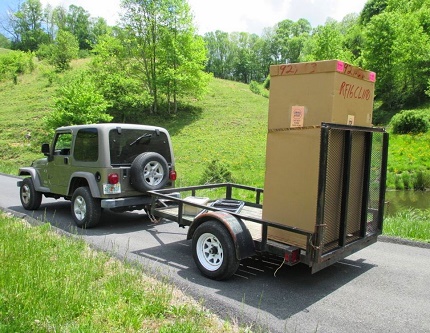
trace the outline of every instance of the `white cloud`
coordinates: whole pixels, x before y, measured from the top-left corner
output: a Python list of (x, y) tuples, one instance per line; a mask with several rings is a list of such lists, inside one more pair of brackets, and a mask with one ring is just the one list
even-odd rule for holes
[[(348, 13), (359, 13), (367, 0), (247, 0), (187, 0), (195, 17), (194, 22), (198, 29), (200, 34), (210, 31), (221, 30), (227, 32), (243, 31), (261, 35), (263, 28), (272, 27), (277, 23), (285, 19), (296, 21), (301, 18), (307, 19), (313, 27), (324, 24), (329, 16), (339, 21)], [(82, 7), (94, 17), (104, 17), (111, 25), (115, 24), (119, 18), (120, 0), (40, 0), (45, 5), (49, 3), (54, 6), (63, 5), (66, 9), (71, 4)]]
[(49, 3), (52, 7), (60, 6), (64, 6), (67, 10), (70, 5), (80, 6), (90, 13), (91, 17), (101, 17), (105, 18), (109, 25), (115, 25), (119, 19), (120, 5), (120, 0), (62, 0), (41, 0), (41, 3), (45, 6)]

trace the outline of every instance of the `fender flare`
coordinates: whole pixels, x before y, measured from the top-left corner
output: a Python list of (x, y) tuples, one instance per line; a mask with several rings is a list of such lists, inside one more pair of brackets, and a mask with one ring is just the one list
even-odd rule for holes
[(72, 195), (71, 191), (72, 187), (72, 183), (75, 178), (82, 178), (86, 179), (87, 182), (91, 192), (91, 195), (95, 198), (100, 198), (101, 196), (99, 188), (94, 174), (92, 173), (79, 171), (73, 173), (70, 178), (68, 188), (68, 193)]
[[(46, 192), (44, 193), (50, 192), (50, 189), (41, 185), (40, 179), (35, 168), (31, 167), (24, 167), (19, 169), (19, 176), (29, 176), (31, 177), (36, 191), (41, 192)], [(20, 186), (20, 180), (17, 185)]]
[(187, 235), (187, 240), (192, 239), (195, 231), (200, 225), (207, 221), (211, 220), (215, 220), (224, 225), (230, 234), (235, 245), (236, 253), (236, 258), (239, 260), (256, 255), (255, 249), (254, 242), (250, 233), (248, 229), (242, 220), (226, 212), (218, 211), (209, 211), (199, 215), (193, 222), (190, 226)]

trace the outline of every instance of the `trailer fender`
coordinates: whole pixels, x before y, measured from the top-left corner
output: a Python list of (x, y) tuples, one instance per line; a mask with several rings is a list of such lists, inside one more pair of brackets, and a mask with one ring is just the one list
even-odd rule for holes
[(236, 258), (239, 260), (255, 255), (255, 249), (254, 242), (250, 233), (246, 226), (242, 220), (226, 212), (216, 211), (209, 211), (199, 215), (193, 222), (190, 226), (187, 235), (187, 240), (192, 239), (195, 231), (199, 226), (207, 221), (215, 220), (224, 225), (230, 234), (235, 245), (236, 254)]

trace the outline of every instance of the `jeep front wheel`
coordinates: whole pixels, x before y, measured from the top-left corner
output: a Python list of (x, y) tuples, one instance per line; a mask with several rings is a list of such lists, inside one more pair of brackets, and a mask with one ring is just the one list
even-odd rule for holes
[(160, 189), (164, 187), (168, 180), (168, 165), (166, 159), (160, 154), (153, 152), (146, 152), (137, 156), (131, 165), (131, 183), (133, 187), (139, 191), (143, 192)]
[(23, 180), (20, 187), (20, 198), (23, 208), (27, 210), (36, 210), (40, 207), (42, 199), (42, 193), (35, 190), (34, 184), (32, 178), (28, 177)]
[(93, 198), (90, 189), (87, 187), (80, 187), (75, 190), (72, 199), (71, 209), (73, 218), (77, 226), (81, 228), (90, 228), (95, 226), (99, 223), (101, 215), (101, 204), (99, 199)]

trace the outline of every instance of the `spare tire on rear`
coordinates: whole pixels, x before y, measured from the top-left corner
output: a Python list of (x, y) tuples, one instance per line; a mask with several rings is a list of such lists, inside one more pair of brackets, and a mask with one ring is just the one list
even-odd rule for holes
[(131, 178), (130, 181), (132, 186), (137, 190), (143, 192), (160, 189), (166, 185), (169, 177), (168, 164), (165, 158), (160, 154), (153, 152), (146, 152), (137, 156), (132, 163), (130, 173)]

